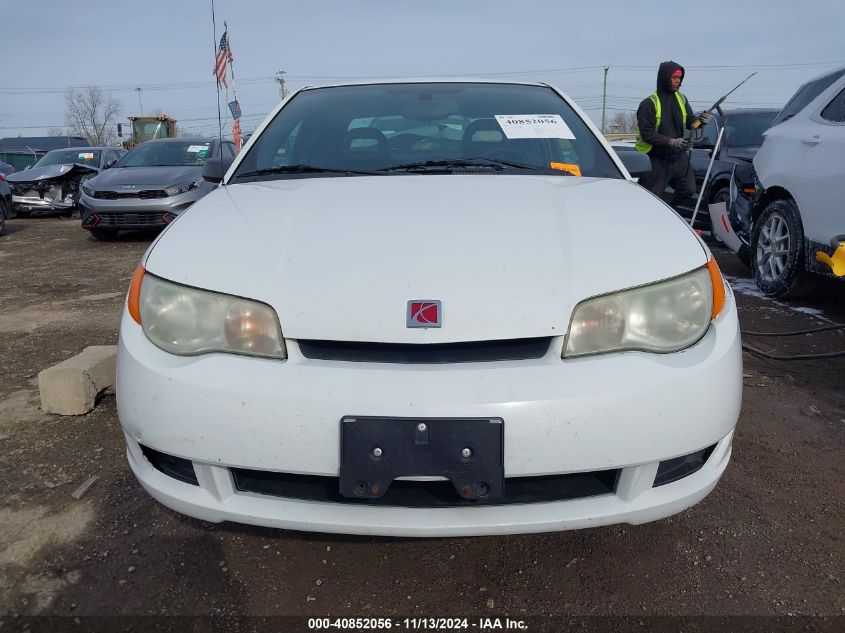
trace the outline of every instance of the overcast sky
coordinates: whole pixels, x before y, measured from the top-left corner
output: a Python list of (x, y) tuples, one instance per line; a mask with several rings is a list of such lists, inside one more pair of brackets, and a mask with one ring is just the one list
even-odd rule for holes
[[(253, 129), (280, 99), (275, 72), (285, 70), (289, 88), (375, 77), (464, 75), (549, 82), (566, 90), (597, 123), (601, 117), (603, 66), (608, 66), (608, 119), (614, 110), (635, 110), (639, 101), (653, 90), (658, 63), (671, 58), (688, 69), (683, 89), (696, 109), (709, 105), (755, 69), (760, 73), (730, 98), (731, 107), (780, 106), (806, 79), (845, 64), (845, 2), (841, 0), (765, 1), (585, 0), (581, 2), (517, 0), (215, 0), (218, 39), (227, 20), (245, 132)], [(0, 137), (46, 135), (48, 127), (64, 127), (64, 91), (70, 86), (101, 85), (122, 102), (122, 117), (140, 114), (138, 86), (144, 113), (166, 113), (179, 120), (181, 129), (209, 135), (217, 133), (211, 0), (146, 0), (137, 3), (108, 0), (0, 0), (1, 30)], [(232, 123), (223, 103), (225, 130)]]

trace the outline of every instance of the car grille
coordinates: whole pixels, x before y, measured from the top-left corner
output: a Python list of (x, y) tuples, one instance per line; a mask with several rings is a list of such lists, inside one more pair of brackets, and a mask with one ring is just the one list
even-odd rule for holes
[(163, 218), (164, 212), (139, 212), (135, 213), (97, 213), (100, 219), (98, 226), (102, 227), (137, 226), (161, 226), (166, 224)]
[(163, 190), (115, 191), (107, 191), (95, 191), (93, 197), (97, 199), (117, 200), (118, 199), (156, 199), (168, 197), (166, 192)]
[(382, 498), (364, 499), (344, 497), (339, 493), (339, 481), (338, 477), (302, 475), (232, 468), (231, 472), (238, 491), (299, 500), (363, 505), (413, 507), (447, 507), (548, 502), (576, 499), (614, 493), (620, 470), (610, 470), (535, 477), (517, 477), (505, 479), (505, 494), (503, 498), (490, 501), (466, 499), (458, 494), (450, 481), (428, 481), (394, 480)]
[(298, 345), (303, 356), (310, 359), (356, 362), (395, 363), (412, 364), (438, 364), (468, 362), (481, 362), (536, 359), (543, 357), (547, 353), (552, 337), (531, 338), (439, 344), (406, 344), (351, 342), (316, 340), (299, 340)]

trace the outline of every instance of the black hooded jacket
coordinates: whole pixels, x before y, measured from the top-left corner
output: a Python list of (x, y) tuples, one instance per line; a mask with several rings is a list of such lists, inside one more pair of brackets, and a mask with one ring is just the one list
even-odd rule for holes
[[(660, 126), (655, 130), (656, 112), (654, 104), (650, 96), (644, 99), (640, 104), (637, 111), (637, 121), (642, 140), (654, 146), (648, 154), (655, 156), (671, 157), (681, 152), (669, 146), (669, 140), (673, 138), (684, 138), (683, 116), (678, 103), (671, 89), (670, 79), (675, 70), (681, 69), (681, 87), (685, 74), (684, 67), (672, 61), (666, 61), (660, 64), (657, 75), (657, 92), (660, 100), (662, 113)], [(690, 128), (696, 117), (688, 101), (684, 98), (687, 111), (686, 128)]]

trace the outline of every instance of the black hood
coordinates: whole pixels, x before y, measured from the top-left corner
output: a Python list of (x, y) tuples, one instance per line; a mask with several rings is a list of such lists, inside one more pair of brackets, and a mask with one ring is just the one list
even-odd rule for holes
[(685, 75), (685, 69), (679, 64), (673, 61), (665, 61), (660, 64), (657, 76), (656, 87), (658, 92), (671, 93), (670, 77), (678, 68), (681, 72), (681, 86)]

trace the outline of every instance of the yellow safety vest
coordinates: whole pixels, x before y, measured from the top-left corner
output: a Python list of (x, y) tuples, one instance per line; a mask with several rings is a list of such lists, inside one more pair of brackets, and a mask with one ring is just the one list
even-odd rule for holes
[[(656, 121), (655, 130), (659, 129), (662, 117), (662, 109), (660, 99), (656, 90), (650, 96), (655, 106), (656, 116)], [(675, 91), (675, 97), (680, 107), (682, 114), (682, 126), (686, 130), (687, 111), (685, 105), (686, 100), (684, 96), (680, 91)], [(644, 153), (648, 153), (652, 149), (652, 145), (642, 140), (639, 128), (637, 130), (637, 141), (635, 145), (636, 150)]]

